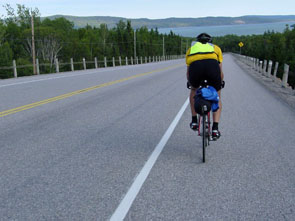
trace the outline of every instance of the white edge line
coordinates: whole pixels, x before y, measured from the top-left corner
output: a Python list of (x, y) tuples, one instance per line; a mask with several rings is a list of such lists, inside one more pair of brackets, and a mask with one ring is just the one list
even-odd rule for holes
[(187, 99), (175, 118), (172, 122), (169, 127), (152, 153), (142, 169), (136, 178), (126, 194), (113, 214), (110, 219), (110, 221), (114, 221), (123, 220), (127, 214), (132, 205), (132, 204), (149, 174), (157, 159), (161, 153), (173, 132), (184, 112), (189, 103), (189, 99)]
[[(38, 82), (42, 81), (58, 79), (63, 78), (74, 77), (83, 75), (87, 75), (99, 73), (112, 71), (114, 71), (110, 69), (108, 70), (101, 70), (93, 72), (89, 72), (83, 73), (72, 74), (60, 76), (48, 78), (46, 78), (35, 80), (26, 81), (15, 83), (8, 84), (4, 85), (0, 85), (0, 88), (10, 86), (25, 84), (30, 83)], [(54, 74), (56, 74), (55, 72)]]

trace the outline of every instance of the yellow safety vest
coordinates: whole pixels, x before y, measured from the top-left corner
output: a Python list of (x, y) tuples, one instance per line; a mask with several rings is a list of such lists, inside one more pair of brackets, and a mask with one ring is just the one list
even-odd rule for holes
[(210, 43), (202, 44), (201, 42), (197, 42), (191, 47), (190, 52), (188, 56), (194, 55), (197, 54), (210, 54), (215, 53), (214, 46), (214, 45)]

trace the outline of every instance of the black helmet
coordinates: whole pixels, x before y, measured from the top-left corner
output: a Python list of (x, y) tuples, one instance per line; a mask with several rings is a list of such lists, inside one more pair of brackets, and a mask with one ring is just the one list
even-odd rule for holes
[(212, 42), (212, 38), (209, 34), (205, 33), (202, 33), (198, 35), (196, 39), (198, 39), (196, 40), (202, 43), (207, 43), (207, 42), (211, 43)]

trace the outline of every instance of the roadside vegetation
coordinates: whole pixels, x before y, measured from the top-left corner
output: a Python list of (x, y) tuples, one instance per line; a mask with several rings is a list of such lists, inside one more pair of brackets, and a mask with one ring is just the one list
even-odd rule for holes
[[(113, 57), (117, 58), (134, 57), (134, 42), (136, 42), (136, 57), (163, 56), (163, 38), (164, 40), (164, 55), (176, 55), (185, 54), (186, 50), (195, 39), (191, 38), (182, 37), (173, 33), (172, 31), (168, 34), (160, 34), (157, 29), (149, 29), (145, 26), (134, 30), (130, 20), (125, 21), (121, 20), (112, 28), (108, 28), (107, 24), (101, 24), (98, 28), (88, 25), (82, 28), (75, 28), (73, 23), (63, 17), (52, 19), (42, 19), (38, 9), (31, 10), (23, 5), (18, 5), (15, 11), (10, 5), (6, 5), (7, 16), (0, 18), (0, 79), (13, 77), (13, 72), (11, 68), (13, 59), (16, 61), (17, 66), (24, 66), (19, 72), (18, 76), (32, 75), (33, 71), (32, 60), (32, 42), (31, 17), (34, 17), (36, 56), (39, 60), (41, 73), (50, 73), (55, 72), (54, 62), (57, 57), (59, 62), (64, 64), (69, 63), (71, 58), (77, 62), (81, 62), (81, 64), (76, 65), (75, 70), (82, 69), (82, 60), (84, 57), (86, 61), (93, 61), (95, 57), (100, 61), (104, 60), (104, 56), (110, 61)], [(289, 80), (291, 85), (295, 86), (295, 26), (291, 27), (286, 26), (286, 30), (282, 33), (272, 32), (268, 31), (262, 35), (249, 35), (245, 36), (229, 35), (221, 37), (214, 37), (214, 43), (220, 46), (223, 52), (229, 52), (240, 53), (239, 42), (243, 42), (244, 46), (241, 49), (241, 54), (265, 60), (271, 60), (279, 63), (278, 77), (282, 77), (283, 71), (283, 66), (286, 62), (290, 67)], [(60, 71), (70, 71), (70, 65), (63, 65)], [(136, 36), (136, 41), (134, 38), (134, 32)]]
[[(54, 62), (57, 57), (60, 63), (68, 63), (72, 57), (74, 61), (82, 61), (83, 57), (88, 61), (93, 61), (96, 56), (98, 60), (103, 60), (105, 56), (109, 61), (113, 57), (117, 58), (121, 56), (123, 60), (126, 57), (134, 57), (134, 31), (136, 35), (136, 57), (163, 56), (163, 37), (164, 39), (164, 45), (165, 55), (176, 55), (185, 54), (187, 39), (176, 35), (172, 31), (168, 34), (160, 34), (157, 29), (149, 29), (142, 27), (136, 30), (132, 28), (130, 21), (119, 21), (115, 27), (110, 29), (107, 25), (101, 23), (100, 27), (93, 27), (89, 25), (83, 28), (74, 28), (74, 24), (64, 18), (57, 18), (53, 20), (47, 19), (41, 20), (40, 14), (38, 9), (31, 10), (22, 5), (17, 5), (16, 12), (10, 5), (6, 5), (7, 16), (0, 20), (0, 79), (13, 77), (12, 69), (1, 69), (1, 67), (12, 67), (12, 60), (16, 60), (17, 65), (27, 66), (32, 64), (32, 40), (31, 17), (34, 16), (36, 56), (39, 60), (40, 65), (40, 73), (49, 73), (55, 71)], [(32, 67), (26, 67), (19, 70), (19, 76), (32, 75)], [(70, 71), (70, 65), (66, 65), (59, 71)], [(82, 69), (82, 63), (80, 66), (74, 69)]]
[(244, 55), (260, 59), (261, 60), (270, 60), (274, 62), (279, 62), (278, 78), (282, 78), (283, 72), (283, 68), (284, 64), (288, 64), (290, 66), (289, 77), (289, 83), (294, 89), (295, 83), (295, 26), (290, 27), (286, 25), (285, 31), (282, 33), (268, 31), (261, 35), (242, 36), (230, 35), (219, 37), (214, 37), (214, 43), (220, 46), (223, 52), (229, 52), (240, 53), (239, 42), (243, 42), (244, 45), (241, 49), (241, 54)]

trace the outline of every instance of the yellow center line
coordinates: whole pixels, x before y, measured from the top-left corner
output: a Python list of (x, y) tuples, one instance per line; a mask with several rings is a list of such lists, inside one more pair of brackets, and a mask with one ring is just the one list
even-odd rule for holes
[(29, 104), (18, 107), (4, 111), (0, 112), (0, 117), (2, 117), (19, 112), (26, 110), (31, 109), (35, 107), (50, 103), (56, 101), (60, 100), (76, 95), (94, 90), (100, 88), (112, 85), (129, 80), (139, 77), (166, 70), (171, 69), (178, 67), (183, 65), (174, 65), (176, 66), (172, 66), (165, 68), (159, 69), (152, 71), (139, 74), (113, 81), (94, 86), (88, 88), (82, 89), (72, 92), (58, 96), (47, 99)]

